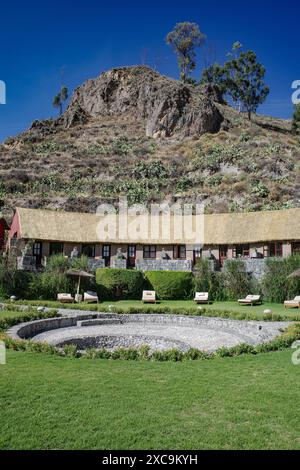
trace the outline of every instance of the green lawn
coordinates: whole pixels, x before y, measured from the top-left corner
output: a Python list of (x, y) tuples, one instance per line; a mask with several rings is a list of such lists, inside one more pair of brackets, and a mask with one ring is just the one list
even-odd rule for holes
[(25, 314), (27, 312), (22, 312), (15, 310), (0, 310), (0, 319), (7, 318), (20, 317), (20, 316)]
[(7, 365), (0, 365), (0, 420), (1, 424), (0, 449), (214, 449), (300, 449), (300, 412), (298, 404), (300, 400), (299, 366), (293, 366), (291, 362), (291, 350), (282, 352), (207, 361), (176, 363), (130, 362), (63, 358), (41, 354), (8, 351)]
[[(233, 301), (226, 302), (215, 302), (209, 305), (203, 305), (203, 308), (207, 309), (228, 311), (242, 313), (254, 313), (262, 316), (265, 309), (271, 309), (274, 314), (292, 316), (299, 315), (299, 321), (300, 319), (300, 309), (284, 309), (284, 305), (280, 304), (264, 303), (261, 305), (252, 307), (250, 306), (242, 306)], [(143, 309), (144, 305), (141, 301), (136, 300), (122, 301), (106, 301), (98, 304), (98, 309), (101, 310), (101, 307), (116, 306), (126, 309), (133, 307)], [(157, 307), (163, 308), (164, 306), (172, 308), (196, 308), (197, 306), (194, 301), (190, 300), (191, 301), (161, 301), (156, 304)], [(66, 306), (54, 301), (45, 301), (44, 303), (55, 308), (60, 308)], [(70, 304), (75, 308), (79, 306), (81, 308), (85, 307), (86, 309), (90, 308), (88, 304), (81, 303), (79, 304)], [(33, 305), (37, 304), (40, 305), (44, 302), (41, 301), (27, 302)], [(69, 304), (68, 308), (72, 308)], [(96, 308), (94, 304), (92, 308)]]
[[(242, 306), (235, 302), (215, 302), (209, 305), (203, 305), (202, 307), (209, 309), (216, 310), (222, 310), (238, 312), (251, 312), (259, 314), (263, 314), (264, 310), (271, 309), (273, 313), (280, 314), (295, 314), (299, 313), (299, 319), (300, 317), (300, 310), (288, 309), (284, 309), (283, 304), (278, 304), (264, 303), (263, 305), (251, 307), (252, 306)], [(165, 306), (178, 308), (183, 307), (187, 308), (192, 307), (197, 307), (194, 301), (161, 301), (157, 304), (160, 306)], [(103, 302), (100, 304), (106, 306), (114, 304), (121, 307), (127, 308), (131, 306), (136, 307), (140, 307), (143, 305), (141, 301), (121, 301), (117, 302)]]

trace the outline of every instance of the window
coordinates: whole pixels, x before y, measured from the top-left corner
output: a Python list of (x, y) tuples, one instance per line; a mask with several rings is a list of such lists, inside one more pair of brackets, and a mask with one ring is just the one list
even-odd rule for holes
[(57, 254), (62, 254), (63, 252), (63, 245), (62, 243), (54, 242), (52, 243), (50, 243), (50, 251), (49, 249), (50, 256)]
[(176, 259), (186, 259), (186, 246), (184, 245), (174, 245), (173, 248), (173, 258)]
[(102, 257), (105, 261), (105, 267), (109, 267), (110, 265), (111, 250), (111, 246), (109, 245), (103, 245), (102, 248)]
[(128, 246), (128, 257), (131, 258), (135, 258), (136, 256), (136, 247), (135, 245), (132, 245)]
[(36, 260), (36, 265), (39, 266), (41, 265), (42, 257), (42, 242), (34, 242), (32, 252), (33, 256), (35, 256)]
[(143, 248), (143, 255), (144, 259), (156, 259), (156, 246), (154, 245), (145, 245)]
[(296, 242), (292, 243), (292, 254), (295, 255), (300, 255), (300, 242)]
[(85, 244), (87, 245), (82, 245), (82, 254), (88, 257), (89, 258), (94, 258), (95, 256), (95, 245), (93, 244)]
[(33, 255), (36, 256), (40, 256), (42, 253), (42, 246), (41, 242), (35, 242), (33, 245)]
[(219, 248), (219, 258), (221, 266), (225, 265), (224, 264), (224, 262), (228, 257), (228, 246), (226, 245), (221, 245)]
[(239, 258), (243, 257), (244, 258), (248, 258), (250, 255), (250, 248), (249, 244), (243, 244), (239, 245), (236, 245), (233, 249), (233, 257), (235, 258)]
[(110, 257), (111, 249), (110, 245), (103, 245), (102, 250), (102, 257), (104, 258), (108, 258)]
[(282, 242), (275, 242), (267, 244), (264, 248), (264, 256), (267, 257), (282, 257), (283, 255), (283, 246)]
[(134, 245), (129, 245), (128, 248), (127, 266), (129, 268), (133, 268), (135, 267), (136, 253), (136, 246)]
[(202, 249), (200, 247), (196, 247), (195, 249), (194, 247), (193, 253), (194, 263), (196, 263), (198, 259), (200, 259), (202, 256)]

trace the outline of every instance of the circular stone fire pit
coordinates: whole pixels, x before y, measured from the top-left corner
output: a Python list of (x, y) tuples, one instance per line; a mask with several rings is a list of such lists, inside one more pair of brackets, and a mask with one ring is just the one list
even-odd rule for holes
[(147, 344), (151, 350), (166, 350), (174, 348), (184, 351), (194, 348), (205, 351), (212, 352), (222, 347), (231, 347), (243, 343), (254, 345), (268, 342), (280, 334), (282, 329), (288, 326), (288, 322), (276, 322), (272, 323), (252, 321), (238, 321), (226, 319), (156, 314), (142, 314), (124, 315), (95, 313), (70, 310), (66, 311), (60, 310), (61, 317), (34, 321), (17, 325), (9, 330), (8, 334), (14, 338), (29, 339), (40, 342), (46, 342), (52, 345), (60, 347), (69, 344), (75, 344), (81, 351), (90, 348), (106, 349), (127, 348), (132, 347), (137, 348)]

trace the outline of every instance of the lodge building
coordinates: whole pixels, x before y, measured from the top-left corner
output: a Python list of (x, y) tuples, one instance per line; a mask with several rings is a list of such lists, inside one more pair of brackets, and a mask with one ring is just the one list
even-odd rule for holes
[(79, 254), (84, 254), (97, 266), (110, 267), (122, 267), (144, 269), (167, 269), (180, 270), (191, 269), (198, 257), (212, 258), (217, 266), (222, 267), (226, 260), (235, 258), (248, 259), (275, 257), (286, 257), (290, 255), (300, 254), (300, 208), (286, 210), (244, 213), (214, 214), (204, 215), (204, 239), (202, 244), (192, 244), (183, 238), (175, 241), (173, 233), (168, 240), (160, 238), (153, 239), (150, 234), (143, 239), (129, 240), (107, 239), (103, 241), (97, 235), (97, 226), (99, 219), (96, 214), (56, 211), (37, 209), (17, 208), (7, 235), (6, 250), (15, 249), (20, 257), (22, 253), (33, 260), (31, 264), (37, 267), (44, 265), (51, 255), (61, 253), (69, 257), (75, 250)]

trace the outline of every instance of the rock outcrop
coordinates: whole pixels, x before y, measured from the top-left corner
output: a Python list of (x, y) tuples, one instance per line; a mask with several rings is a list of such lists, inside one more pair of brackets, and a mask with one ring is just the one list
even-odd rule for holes
[(63, 117), (65, 126), (70, 127), (76, 124), (85, 122), (91, 117), (100, 119), (109, 116), (128, 114), (145, 121), (145, 127), (146, 135), (154, 138), (167, 137), (179, 135), (184, 137), (219, 131), (223, 118), (213, 101), (212, 96), (218, 96), (211, 92), (164, 77), (144, 65), (135, 67), (117, 68), (102, 74), (98, 78), (90, 80), (75, 90), (68, 108)]

